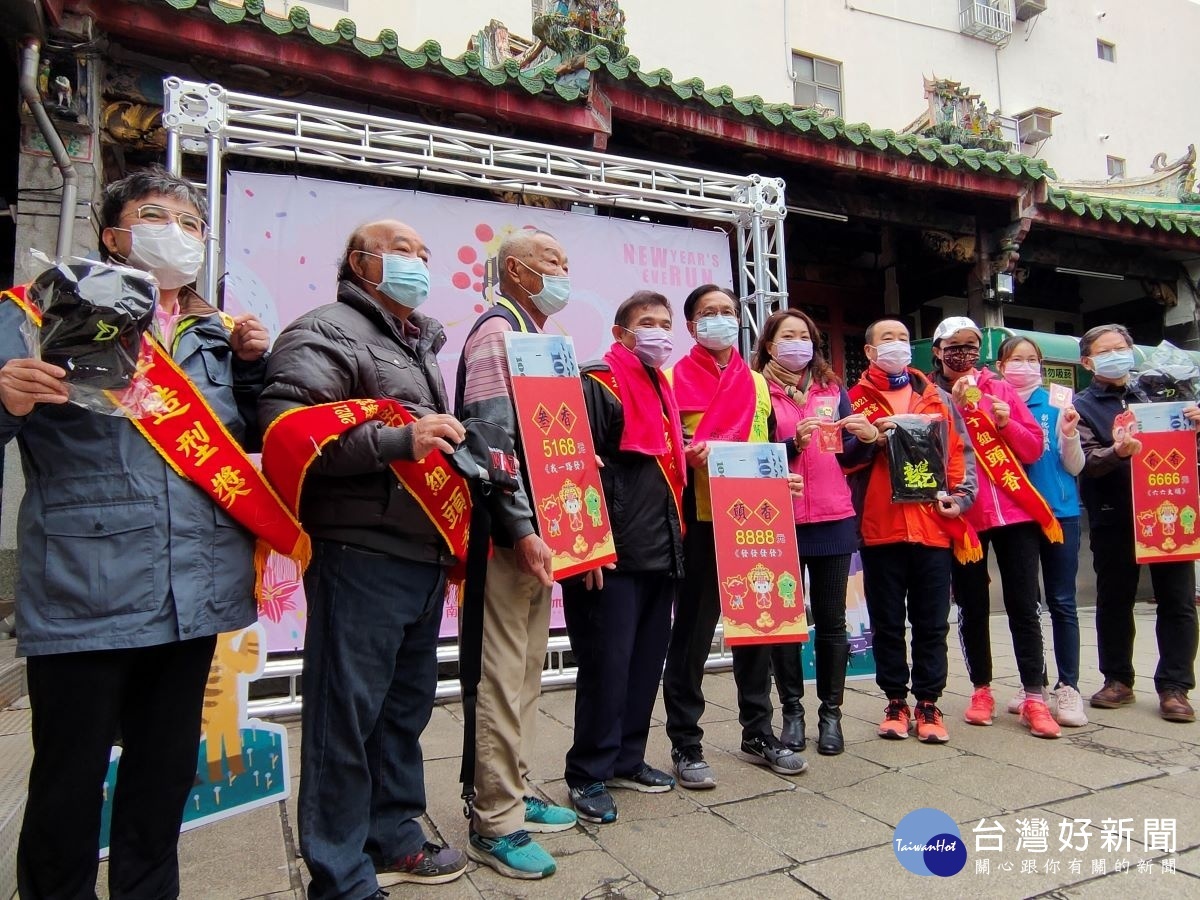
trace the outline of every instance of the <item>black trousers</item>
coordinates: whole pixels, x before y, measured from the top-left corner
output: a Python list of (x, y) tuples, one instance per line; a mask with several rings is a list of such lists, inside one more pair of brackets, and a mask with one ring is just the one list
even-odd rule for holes
[(563, 584), (564, 612), (567, 630), (578, 668), (573, 743), (567, 753), (565, 777), (569, 787), (577, 788), (636, 772), (644, 762), (653, 705), (657, 694), (671, 628), (671, 613), (677, 582), (666, 573), (648, 572), (630, 573), (606, 572), (601, 591), (584, 589), (583, 579), (573, 579)]
[(987, 561), (990, 548), (994, 548), (1001, 577), (1002, 594), (1019, 674), (1023, 686), (1036, 695), (1047, 682), (1045, 667), (1042, 630), (1038, 610), (1039, 599), (1040, 527), (1032, 521), (986, 529), (979, 534), (983, 550), (982, 561), (964, 564), (954, 561), (952, 569), (952, 583), (955, 603), (959, 606), (958, 630), (961, 647), (970, 680), (975, 687), (990, 685), (993, 675), (990, 635), (990, 581)]
[(910, 673), (905, 644), (905, 614), (912, 626), (912, 656), (911, 679), (912, 692), (917, 701), (937, 702), (946, 684), (950, 574), (952, 554), (949, 549), (902, 542), (864, 547), (861, 552), (864, 572), (864, 591), (871, 621), (877, 684), (889, 699), (908, 699)]
[(23, 900), (74, 900), (95, 897), (103, 787), (112, 744), (119, 732), (123, 747), (118, 770), (110, 832), (109, 891), (112, 898), (170, 899), (179, 895), (177, 844), (186, 800), (195, 780), (203, 695), (217, 639), (212, 636), (150, 647), (31, 656), (27, 662), (34, 753), (26, 807), (18, 849), (18, 891)]
[[(807, 603), (815, 630), (814, 655), (819, 668), (821, 658), (832, 644), (848, 644), (849, 638), (846, 629), (846, 591), (852, 554), (828, 556), (806, 556), (801, 559), (802, 566), (807, 570), (809, 581)], [(804, 694), (803, 673), (800, 662), (801, 645), (795, 644), (772, 644), (771, 665), (780, 699), (786, 711), (786, 704), (797, 702)]]
[[(705, 662), (709, 654), (716, 625), (721, 615), (712, 522), (689, 521), (685, 542), (686, 571), (676, 603), (663, 680), (663, 693), (667, 716), (666, 731), (674, 748), (700, 744), (704, 733), (699, 724), (705, 705), (702, 689)], [(732, 647), (733, 668), (744, 737), (771, 734), (770, 675), (770, 644)]]
[[(1096, 623), (1100, 672), (1108, 679), (1115, 679), (1129, 686), (1134, 684), (1133, 652), (1135, 631), (1133, 610), (1139, 571), (1134, 555), (1132, 524), (1128, 527), (1110, 525), (1091, 528), (1090, 537), (1097, 583)], [(1189, 691), (1196, 687), (1194, 666), (1197, 650), (1197, 613), (1195, 603), (1195, 578), (1193, 562), (1156, 563), (1148, 565), (1156, 602), (1156, 633), (1159, 657), (1154, 679), (1156, 691), (1177, 688)]]

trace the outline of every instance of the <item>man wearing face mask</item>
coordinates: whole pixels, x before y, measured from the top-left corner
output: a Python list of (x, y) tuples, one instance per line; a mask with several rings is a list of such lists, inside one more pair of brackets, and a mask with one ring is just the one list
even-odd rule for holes
[[(717, 780), (702, 750), (703, 730), (699, 723), (705, 704), (702, 687), (704, 669), (721, 611), (707, 462), (709, 440), (769, 442), (775, 427), (768, 386), (762, 375), (750, 369), (735, 348), (739, 328), (737, 302), (731, 293), (710, 283), (694, 289), (684, 302), (684, 314), (697, 345), (667, 373), (676, 393), (685, 438), (689, 481), (684, 500), (686, 573), (679, 592), (663, 679), (667, 725), (678, 784), (689, 789), (711, 789)], [(807, 762), (773, 735), (770, 693), (770, 645), (746, 645), (733, 648), (733, 662), (742, 731), (741, 751), (746, 758), (779, 774), (798, 775), (807, 769)], [(801, 475), (788, 476), (795, 492), (803, 485)]]
[[(18, 855), (18, 893), (30, 898), (95, 896), (103, 783), (118, 730), (123, 742), (111, 831), (108, 879), (112, 897), (175, 897), (180, 892), (176, 846), (183, 807), (194, 782), (203, 696), (217, 635), (255, 622), (253, 540), (190, 475), (124, 416), (102, 415), (69, 402), (65, 370), (31, 358), (20, 333), (27, 319), (18, 290), (0, 304), (0, 441), (18, 440), (27, 485), (17, 522), (20, 548), (17, 592), (18, 653), (27, 657), (34, 755)], [(258, 441), (254, 401), (262, 383), (267, 333), (252, 315), (230, 320), (187, 288), (202, 264), (207, 212), (203, 196), (185, 181), (153, 168), (111, 183), (105, 190), (100, 213), (101, 255), (153, 273), (160, 286), (158, 320), (151, 333), (185, 377), (192, 415), (210, 421), (211, 443), (227, 456)]]
[[(519, 433), (504, 338), (508, 332), (541, 333), (549, 317), (565, 308), (570, 296), (567, 253), (549, 233), (521, 229), (508, 236), (498, 249), (499, 294), (496, 305), (477, 320), (465, 342), (458, 369), (455, 408), (460, 417), (484, 419), (504, 428), (516, 447), (522, 470), (522, 486), (512, 494), (490, 497), (486, 506), (477, 503), (472, 529), (472, 548), (490, 536), (493, 547), (491, 559), (472, 556), (468, 565), (466, 602), (482, 613), (478, 686), (474, 722), (475, 731), (474, 800), (468, 852), (471, 858), (511, 878), (536, 879), (553, 874), (556, 862), (529, 834), (563, 831), (576, 825), (574, 811), (551, 805), (535, 795), (529, 783), (530, 759), (548, 639), (552, 575), (550, 551), (538, 533), (524, 472), (528, 469)], [(467, 640), (465, 613), (463, 643)]]
[[(908, 328), (897, 320), (883, 319), (867, 327), (865, 353), (871, 364), (849, 392), (853, 412), (865, 416), (880, 432), (873, 459), (864, 466), (849, 466), (854, 500), (860, 519), (865, 596), (872, 624), (877, 684), (889, 700), (876, 734), (885, 739), (907, 739), (914, 719), (919, 742), (942, 743), (950, 740), (937, 704), (947, 680), (947, 641), (952, 557), (976, 556), (980, 552), (977, 540), (961, 518), (974, 500), (976, 488), (974, 457), (963, 424), (949, 395), (912, 367)], [(933, 503), (893, 503), (888, 454), (882, 450), (889, 433), (897, 427), (891, 416), (908, 413), (942, 417), (950, 424), (945, 452), (948, 492)], [(912, 626), (912, 662), (910, 670), (905, 645), (906, 617)], [(908, 704), (909, 687), (917, 703), (911, 709)]]
[(426, 803), (420, 736), (431, 716), (437, 681), (437, 648), (447, 571), (456, 561), (437, 502), (418, 500), (427, 484), (420, 475), (405, 482), (402, 464), (420, 462), (435, 453), (449, 454), (465, 435), (463, 425), (448, 413), (449, 403), (436, 355), (446, 340), (441, 323), (417, 310), (429, 295), (428, 250), (416, 230), (401, 221), (387, 220), (362, 225), (351, 235), (340, 267), (336, 301), (301, 316), (279, 335), (260, 402), (260, 420), (269, 423), (263, 467), (271, 472), (272, 434), (280, 417), (312, 415), (312, 407), (358, 399), (399, 402), (413, 418), (408, 424), (388, 424), (377, 418), (354, 424), (331, 440), (322, 431), (308, 440), (320, 448), (304, 478), (298, 515), (312, 538), (313, 554), (304, 579), (309, 608), (304, 650), (301, 773), (298, 806), (300, 847), (311, 874), (310, 900), (349, 900), (383, 895), (379, 888), (397, 883), (438, 884), (456, 880), (467, 867), (464, 853), (428, 842), (420, 822)]
[[(1140, 569), (1135, 560), (1130, 459), (1142, 450), (1141, 442), (1130, 433), (1114, 436), (1114, 420), (1132, 403), (1147, 402), (1147, 396), (1129, 379), (1134, 360), (1132, 336), (1124, 326), (1111, 324), (1093, 327), (1080, 338), (1080, 354), (1084, 367), (1093, 373), (1092, 383), (1075, 397), (1079, 432), (1085, 460), (1079, 488), (1089, 519), (1091, 548), (1096, 576), (1096, 624), (1099, 667), (1104, 679), (1103, 687), (1089, 698), (1092, 707), (1114, 709), (1135, 703), (1133, 651), (1135, 628), (1133, 610)], [(1194, 722), (1195, 714), (1187, 695), (1195, 686), (1194, 666), (1197, 649), (1197, 621), (1194, 568), (1192, 562), (1159, 562), (1148, 566), (1154, 592), (1159, 660), (1154, 677), (1161, 718), (1174, 722)], [(1184, 414), (1194, 423), (1200, 420), (1200, 409), (1192, 405)]]
[(675, 779), (645, 763), (645, 754), (651, 715), (665, 657), (676, 586), (684, 571), (680, 505), (685, 479), (682, 432), (673, 391), (660, 369), (672, 353), (672, 313), (667, 299), (658, 292), (636, 292), (618, 307), (612, 329), (614, 342), (602, 361), (584, 367), (582, 379), (594, 446), (604, 464), (601, 475), (618, 557), (616, 568), (598, 580), (593, 572), (563, 582), (565, 622), (578, 667), (573, 744), (566, 756), (566, 779), (576, 811), (588, 822), (615, 822), (618, 812), (608, 786), (650, 793), (671, 790)]

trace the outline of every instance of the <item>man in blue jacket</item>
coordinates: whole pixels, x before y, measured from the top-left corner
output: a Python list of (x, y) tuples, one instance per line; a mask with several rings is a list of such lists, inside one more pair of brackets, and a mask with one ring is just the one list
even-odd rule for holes
[[(110, 836), (109, 893), (116, 898), (164, 898), (180, 894), (176, 846), (184, 805), (195, 778), (203, 696), (217, 633), (241, 629), (255, 621), (253, 539), (194, 481), (182, 476), (127, 417), (100, 414), (69, 402), (65, 370), (31, 357), (20, 332), (28, 314), (15, 291), (0, 306), (0, 441), (18, 440), (26, 487), (18, 519), (17, 651), (26, 657), (34, 755), (18, 855), (18, 893), (25, 898), (95, 897), (102, 795), (112, 745), (119, 733), (123, 747), (115, 792)], [(253, 405), (262, 382), (268, 334), (253, 316), (226, 317), (189, 289), (203, 259), (207, 209), (202, 195), (186, 182), (156, 168), (108, 185), (100, 214), (102, 256), (154, 273), (161, 290), (152, 333), (235, 440), (258, 439)]]

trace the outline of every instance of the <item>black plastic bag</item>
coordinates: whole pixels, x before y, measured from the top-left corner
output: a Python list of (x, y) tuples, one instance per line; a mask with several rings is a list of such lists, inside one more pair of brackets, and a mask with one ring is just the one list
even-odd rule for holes
[(29, 298), (41, 312), (42, 322), (36, 333), (39, 359), (65, 369), (67, 382), (72, 388), (72, 400), (77, 400), (77, 394), (123, 391), (130, 386), (137, 371), (142, 335), (151, 324), (158, 299), (158, 286), (151, 275), (132, 268), (85, 260), (77, 260), (70, 263), (60, 263), (41, 273), (29, 288)]
[(935, 501), (939, 495), (947, 492), (946, 450), (948, 434), (946, 420), (940, 416), (905, 414), (891, 417), (897, 426), (888, 433), (886, 448), (892, 487), (892, 502), (925, 503)]

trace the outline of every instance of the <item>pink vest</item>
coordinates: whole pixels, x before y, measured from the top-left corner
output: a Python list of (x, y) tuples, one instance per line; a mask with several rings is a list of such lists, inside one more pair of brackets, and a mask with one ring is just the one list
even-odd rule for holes
[[(803, 477), (805, 489), (802, 495), (793, 497), (794, 515), (798, 525), (842, 520), (854, 515), (850, 491), (840, 465), (838, 454), (820, 451), (817, 446), (817, 437), (815, 434), (808, 448), (789, 461), (789, 469)], [(772, 406), (776, 421), (775, 441), (782, 441), (794, 437), (800, 419), (817, 416), (820, 409), (829, 408), (834, 419), (838, 418), (841, 391), (838, 385), (814, 386), (810, 389), (805, 405), (801, 408), (776, 383), (769, 383)]]

